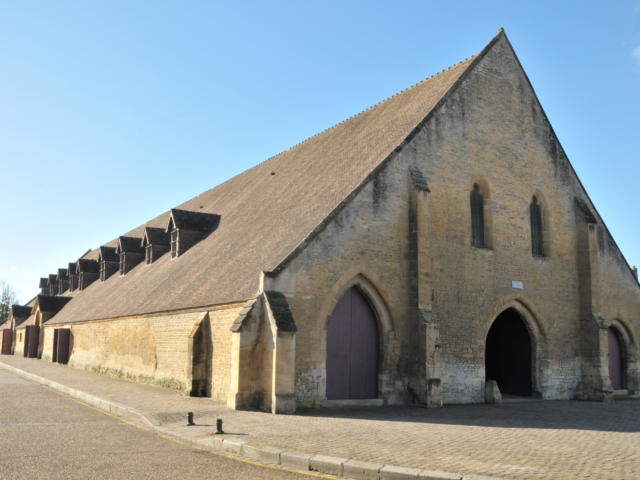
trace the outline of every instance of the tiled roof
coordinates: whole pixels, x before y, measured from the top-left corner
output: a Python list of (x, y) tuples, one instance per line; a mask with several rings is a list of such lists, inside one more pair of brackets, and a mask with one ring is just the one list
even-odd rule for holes
[[(115, 275), (102, 282), (95, 282), (79, 293), (51, 322), (58, 323), (115, 317), (243, 301), (254, 297), (258, 294), (260, 273), (274, 270), (311, 236), (321, 223), (385, 161), (423, 121), (473, 62), (471, 58), (437, 74), (310, 138), (274, 157), (132, 230), (125, 236), (142, 237), (147, 226), (147, 234), (156, 235), (156, 231), (148, 228), (166, 229), (171, 215), (178, 224), (193, 220), (193, 215), (202, 213), (219, 216), (217, 229), (177, 258), (165, 254), (150, 266), (138, 265), (124, 276)], [(98, 251), (87, 253), (86, 258), (98, 258)], [(117, 239), (105, 245), (117, 246)]]
[(30, 315), (30, 316), (23, 320), (22, 319), (19, 323), (16, 319), (15, 326), (16, 329), (20, 328), (24, 328), (27, 326), (31, 325), (35, 325), (35, 315)]

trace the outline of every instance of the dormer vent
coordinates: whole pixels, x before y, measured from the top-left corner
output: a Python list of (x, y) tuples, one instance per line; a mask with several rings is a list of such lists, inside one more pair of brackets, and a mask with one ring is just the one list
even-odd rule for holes
[(178, 257), (198, 242), (210, 234), (218, 227), (220, 220), (220, 215), (195, 211), (189, 211), (176, 209), (172, 209), (166, 230), (171, 235), (170, 244), (172, 258)]
[(21, 323), (25, 320), (31, 315), (32, 311), (32, 307), (15, 304), (11, 306), (11, 310), (10, 315), (11, 313), (12, 321), (11, 328), (13, 328)]
[(33, 309), (34, 312), (38, 310), (43, 314), (42, 324), (45, 322), (61, 310), (71, 299), (71, 297), (49, 296), (42, 296), (40, 295), (36, 297)]
[(46, 295), (48, 292), (48, 278), (40, 278), (39, 282), (39, 286), (42, 295)]
[(58, 283), (57, 274), (50, 274), (48, 278), (47, 287), (48, 296), (53, 296), (57, 295), (58, 291)]
[(98, 262), (100, 266), (100, 280), (104, 281), (108, 278), (119, 269), (119, 258), (116, 252), (116, 247), (101, 246), (99, 255)]
[(99, 270), (100, 272), (99, 264), (96, 260), (90, 259), (79, 259), (76, 264), (76, 272), (79, 290), (83, 290), (89, 286), (92, 283), (99, 278)]
[(144, 251), (141, 243), (141, 239), (136, 237), (131, 237), (121, 236), (118, 241), (118, 245), (116, 248), (116, 253), (119, 258), (119, 272), (121, 276), (124, 275), (144, 259)]
[(170, 234), (161, 228), (149, 227), (145, 227), (144, 235), (142, 239), (141, 246), (144, 250), (145, 254), (145, 264), (151, 264), (170, 249)]
[(68, 270), (64, 268), (60, 268), (62, 269), (58, 269), (58, 275), (57, 273), (58, 281), (58, 285), (57, 294), (60, 295), (66, 291), (69, 287), (69, 281)]
[(69, 263), (68, 266), (68, 273), (69, 291), (73, 291), (77, 289), (78, 287), (78, 277), (76, 273), (76, 263)]

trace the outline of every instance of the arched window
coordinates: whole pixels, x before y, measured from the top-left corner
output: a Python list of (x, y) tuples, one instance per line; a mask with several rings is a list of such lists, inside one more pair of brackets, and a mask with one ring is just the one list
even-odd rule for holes
[(533, 196), (530, 206), (531, 239), (532, 241), (532, 255), (538, 257), (543, 257), (545, 256), (543, 240), (543, 228), (541, 207), (536, 196)]
[(484, 197), (477, 182), (470, 193), (471, 226), (472, 228), (472, 246), (475, 247), (482, 248), (486, 247), (484, 209)]

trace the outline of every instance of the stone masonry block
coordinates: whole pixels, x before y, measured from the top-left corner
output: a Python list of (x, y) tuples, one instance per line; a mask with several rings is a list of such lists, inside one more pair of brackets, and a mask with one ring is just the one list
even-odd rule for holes
[(213, 448), (218, 451), (222, 451), (223, 450), (223, 446), (224, 438), (220, 436), (215, 436), (213, 439)]
[(347, 460), (343, 466), (343, 475), (345, 478), (349, 478), (357, 480), (379, 480), (380, 476), (380, 471), (384, 465), (381, 463), (364, 462), (355, 460)]
[(418, 475), (420, 474), (420, 469), (400, 467), (391, 465), (385, 465), (380, 471), (380, 480), (403, 480), (418, 479)]
[(266, 463), (276, 465), (280, 465), (280, 459), (281, 455), (285, 450), (281, 448), (267, 446), (260, 448), (259, 454), (259, 459), (262, 463)]
[(343, 465), (348, 459), (321, 455), (314, 455), (309, 462), (309, 470), (315, 471), (329, 475), (342, 476), (343, 470)]
[(463, 478), (461, 474), (457, 474), (445, 472), (438, 471), (422, 470), (419, 475), (419, 480), (460, 480)]
[(287, 452), (289, 451), (280, 453), (280, 463), (283, 467), (295, 470), (304, 471), (308, 471), (312, 455), (298, 452)]
[(259, 447), (252, 446), (248, 444), (244, 444), (242, 448), (242, 454), (243, 458), (256, 462), (261, 462), (260, 454), (261, 452)]
[(230, 438), (224, 440), (222, 447), (224, 452), (237, 456), (242, 456), (242, 447), (248, 441), (241, 439), (234, 438)]

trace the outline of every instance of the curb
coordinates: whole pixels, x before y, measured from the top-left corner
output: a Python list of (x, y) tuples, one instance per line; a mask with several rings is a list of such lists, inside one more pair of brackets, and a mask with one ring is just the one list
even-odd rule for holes
[(24, 378), (59, 391), (99, 409), (129, 421), (147, 426), (162, 434), (188, 444), (228, 456), (270, 467), (280, 467), (287, 470), (303, 473), (313, 473), (356, 480), (507, 480), (501, 478), (470, 474), (466, 475), (439, 471), (402, 467), (380, 463), (367, 462), (344, 458), (290, 451), (270, 446), (259, 447), (248, 444), (246, 440), (232, 437), (224, 439), (220, 436), (214, 436), (212, 440), (195, 440), (183, 437), (159, 425), (140, 411), (118, 403), (106, 400), (102, 398), (25, 371), (0, 361), (0, 367)]
[(142, 412), (127, 406), (114, 402), (99, 397), (67, 386), (40, 376), (33, 374), (12, 366), (0, 361), (0, 368), (2, 368), (16, 374), (21, 377), (64, 393), (97, 408), (130, 421), (148, 426), (156, 427)]

